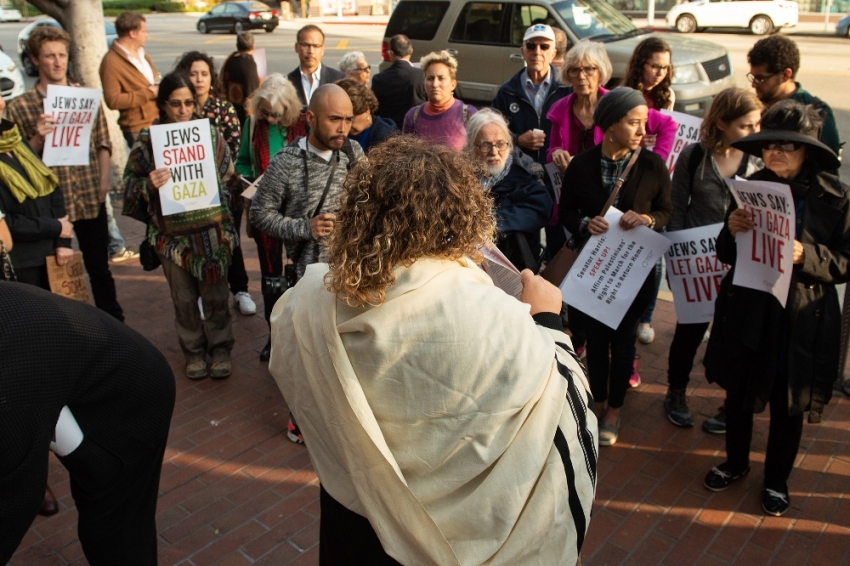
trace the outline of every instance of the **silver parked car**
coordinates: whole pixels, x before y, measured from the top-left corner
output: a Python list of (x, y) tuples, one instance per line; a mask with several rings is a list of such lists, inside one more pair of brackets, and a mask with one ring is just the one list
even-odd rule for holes
[[(477, 101), (492, 101), (499, 87), (524, 66), (520, 48), (525, 30), (534, 23), (545, 23), (565, 31), (570, 46), (582, 39), (590, 39), (604, 43), (613, 65), (613, 77), (610, 84), (617, 84), (623, 77), (628, 61), (637, 45), (649, 32), (637, 28), (632, 21), (604, 0), (503, 0), (499, 1), (437, 0), (401, 0), (393, 12), (386, 29), (382, 54), (388, 62), (388, 39), (399, 33), (408, 35), (414, 47), (413, 61), (430, 52), (445, 49), (458, 59), (458, 79), (460, 95), (465, 99)], [(725, 88), (736, 86), (727, 48), (714, 43), (668, 34), (654, 34), (664, 39), (671, 46), (674, 69), (673, 89), (676, 94), (676, 110), (700, 116), (704, 114), (713, 96)]]

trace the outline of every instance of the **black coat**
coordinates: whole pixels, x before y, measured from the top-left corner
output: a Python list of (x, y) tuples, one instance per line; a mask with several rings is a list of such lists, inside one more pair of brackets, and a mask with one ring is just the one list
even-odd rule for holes
[(496, 245), (518, 269), (528, 268), (536, 272), (539, 266), (529, 257), (525, 257), (515, 238), (522, 237), (528, 244), (528, 250), (535, 259), (539, 255), (540, 243), (540, 229), (547, 225), (553, 209), (553, 202), (546, 187), (514, 160), (504, 179), (490, 189), (494, 202), (498, 235)]
[[(0, 564), (6, 564), (34, 518), (43, 498), (48, 471), (48, 449), (60, 411), (67, 404), (84, 434), (83, 445), (62, 460), (71, 473), (71, 483), (76, 498), (78, 487), (88, 488), (89, 475), (76, 473), (81, 469), (74, 460), (78, 451), (95, 458), (87, 463), (99, 471), (98, 477), (132, 470), (157, 447), (165, 444), (175, 399), (174, 375), (164, 357), (147, 339), (101, 310), (48, 292), (34, 286), (0, 281), (0, 455)], [(110, 486), (98, 485), (103, 490)]]
[[(562, 192), (559, 207), (559, 217), (562, 224), (573, 234), (579, 234), (579, 227), (584, 216), (592, 218), (599, 215), (607, 200), (609, 195), (602, 185), (602, 171), (601, 166), (602, 154), (600, 145), (577, 155), (571, 160), (562, 180)], [(621, 189), (617, 208), (624, 212), (631, 210), (654, 217), (656, 223), (654, 229), (657, 231), (666, 226), (672, 216), (671, 183), (669, 172), (664, 161), (656, 154), (647, 150), (642, 150)]]
[[(339, 80), (346, 78), (345, 74), (322, 63), (321, 69), (319, 85), (333, 83)], [(287, 75), (287, 77), (296, 89), (299, 99), (304, 106), (308, 105), (301, 80), (300, 67), (298, 67)]]
[[(809, 422), (819, 422), (824, 406), (831, 398), (833, 385), (838, 375), (841, 325), (841, 316), (835, 285), (850, 281), (850, 189), (833, 175), (806, 170), (795, 181), (802, 179), (808, 185), (798, 239), (805, 248), (804, 264), (794, 266), (785, 309), (768, 293), (732, 285), (736, 256), (736, 243), (728, 228), (728, 216), (717, 240), (717, 258), (733, 267), (722, 282), (715, 306), (714, 324), (705, 357), (706, 377), (728, 391), (734, 390), (747, 405), (746, 409), (762, 412), (768, 400), (777, 372), (787, 371), (789, 388), (789, 414), (797, 414), (810, 409)], [(751, 175), (750, 179), (783, 182), (768, 170), (763, 170)], [(737, 208), (734, 201), (728, 213)]]
[[(71, 248), (71, 239), (58, 238), (61, 231), (61, 225), (58, 219), (67, 215), (62, 190), (58, 185), (51, 194), (33, 199), (27, 198), (20, 204), (5, 184), (0, 180), (0, 209), (6, 216), (6, 221), (12, 237), (14, 247), (9, 253), (13, 267), (25, 268), (45, 265), (46, 257), (54, 254), (57, 247)], [(0, 161), (14, 168), (27, 180), (26, 174), (15, 158), (5, 154), (0, 154)], [(4, 119), (0, 125), (0, 132), (7, 130), (14, 125)]]
[(425, 102), (427, 98), (424, 87), (424, 74), (422, 70), (411, 65), (409, 61), (397, 60), (388, 68), (372, 77), (372, 90), (379, 102), (379, 107), (376, 114), (382, 117), (391, 119), (399, 128), (403, 124), (404, 118), (409, 109)]

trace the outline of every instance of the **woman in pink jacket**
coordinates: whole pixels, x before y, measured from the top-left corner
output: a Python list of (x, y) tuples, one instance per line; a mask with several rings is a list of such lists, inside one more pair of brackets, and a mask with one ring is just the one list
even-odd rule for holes
[[(552, 127), (548, 160), (555, 163), (563, 174), (572, 156), (600, 144), (604, 134), (593, 122), (592, 117), (598, 99), (609, 91), (602, 86), (611, 79), (612, 65), (602, 43), (581, 40), (566, 54), (560, 80), (573, 87), (573, 93), (557, 102), (551, 107), (547, 116), (552, 121)], [(677, 126), (673, 119), (650, 108), (646, 130), (648, 135), (656, 136), (653, 151), (666, 160), (672, 148)]]

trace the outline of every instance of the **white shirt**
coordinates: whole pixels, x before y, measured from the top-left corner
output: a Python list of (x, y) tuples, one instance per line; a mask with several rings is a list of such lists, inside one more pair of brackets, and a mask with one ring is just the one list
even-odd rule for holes
[(145, 77), (151, 85), (156, 84), (155, 77), (151, 66), (146, 58), (144, 49), (140, 47), (138, 50), (138, 57), (134, 56), (132, 53), (119, 43), (115, 42), (127, 55), (130, 61)]
[(320, 85), (320, 76), (322, 67), (321, 62), (312, 75), (312, 85), (307, 74), (299, 67), (299, 70), (302, 84), (305, 95), (306, 103), (309, 104), (313, 93)]
[(329, 163), (333, 155), (333, 150), (326, 150), (324, 151), (317, 148), (314, 145), (310, 144), (307, 137), (304, 137), (299, 140), (299, 148), (309, 151), (325, 161)]

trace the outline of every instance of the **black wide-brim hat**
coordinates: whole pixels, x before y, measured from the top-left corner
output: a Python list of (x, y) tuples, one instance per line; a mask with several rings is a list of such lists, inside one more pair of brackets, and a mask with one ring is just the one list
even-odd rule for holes
[(813, 137), (796, 131), (776, 129), (764, 129), (759, 132), (750, 135), (733, 142), (732, 146), (746, 153), (760, 157), (763, 155), (761, 143), (765, 141), (784, 141), (799, 142), (807, 145), (807, 157), (825, 171), (838, 170), (842, 164), (832, 149)]

